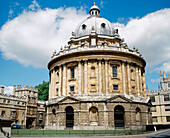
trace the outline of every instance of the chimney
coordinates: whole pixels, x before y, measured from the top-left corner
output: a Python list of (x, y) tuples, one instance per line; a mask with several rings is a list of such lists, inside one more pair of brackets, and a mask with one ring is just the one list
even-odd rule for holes
[(4, 89), (5, 87), (4, 86), (0, 86), (0, 94), (4, 94)]

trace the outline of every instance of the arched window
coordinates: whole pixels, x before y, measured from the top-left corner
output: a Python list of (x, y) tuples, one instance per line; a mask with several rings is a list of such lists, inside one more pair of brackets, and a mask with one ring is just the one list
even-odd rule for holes
[(59, 80), (59, 72), (57, 72), (56, 75), (57, 75), (56, 78), (56, 82), (60, 81)]
[(91, 77), (95, 77), (95, 67), (93, 65), (91, 68)]
[(117, 105), (114, 109), (114, 115), (115, 127), (124, 127), (124, 109), (121, 105)]
[(82, 26), (83, 31), (84, 30), (85, 30), (87, 26), (84, 24)]
[(51, 117), (52, 121), (52, 125), (55, 126), (56, 114), (56, 110), (54, 109), (52, 109), (52, 119)]
[(98, 125), (98, 109), (95, 107), (91, 107), (89, 110), (89, 115), (90, 125)]
[(105, 22), (104, 24), (103, 22), (101, 25), (102, 28), (105, 28), (106, 26)]
[(140, 125), (141, 118), (140, 115), (140, 111), (141, 111), (139, 107), (137, 107), (136, 110), (136, 124), (139, 125)]
[(68, 105), (65, 109), (66, 115), (66, 127), (71, 127), (71, 129), (74, 125), (74, 111), (73, 107), (69, 106)]

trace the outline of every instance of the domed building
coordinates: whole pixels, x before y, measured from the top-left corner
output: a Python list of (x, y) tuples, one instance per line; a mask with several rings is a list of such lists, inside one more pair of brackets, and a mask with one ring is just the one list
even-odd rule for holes
[(151, 116), (149, 99), (146, 97), (145, 74), (145, 67), (146, 63), (142, 56), (139, 52), (137, 48), (129, 49), (123, 38), (121, 39), (118, 33), (118, 30), (113, 28), (110, 22), (100, 16), (100, 9), (95, 4), (91, 8), (89, 17), (78, 25), (73, 33), (67, 46), (61, 48), (58, 53), (54, 52), (50, 62), (48, 64), (50, 78), (49, 85), (49, 99), (47, 105), (46, 125), (46, 129), (62, 129), (71, 128), (75, 130), (82, 129), (86, 130), (91, 129), (109, 129), (113, 130), (118, 128), (123, 129), (131, 128), (132, 129), (145, 129), (147, 125), (151, 124)]

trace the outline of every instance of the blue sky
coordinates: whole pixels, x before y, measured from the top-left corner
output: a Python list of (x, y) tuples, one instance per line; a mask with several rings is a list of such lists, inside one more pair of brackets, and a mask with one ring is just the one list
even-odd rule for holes
[[(49, 77), (48, 73), (47, 64), (53, 51), (58, 49), (62, 46), (66, 45), (71, 35), (71, 33), (80, 22), (87, 17), (88, 12), (94, 1), (81, 0), (12, 0), (1, 0), (0, 3), (0, 77), (0, 84), (8, 87), (19, 84), (24, 85), (31, 85), (35, 86), (43, 82), (43, 80), (48, 81)], [(146, 83), (149, 85), (150, 89), (157, 89), (159, 81), (159, 72), (164, 71), (168, 72), (170, 69), (170, 47), (169, 49), (170, 41), (170, 25), (168, 24), (170, 21), (170, 0), (95, 0), (97, 6), (100, 8), (101, 16), (107, 19), (112, 23), (114, 27), (119, 29), (120, 36), (124, 38), (130, 48), (137, 47), (142, 54), (147, 63), (146, 72)]]

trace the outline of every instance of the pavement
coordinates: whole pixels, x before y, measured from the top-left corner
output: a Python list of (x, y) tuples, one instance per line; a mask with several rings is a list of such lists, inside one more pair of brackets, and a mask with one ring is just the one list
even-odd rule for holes
[(61, 135), (63, 136), (59, 135), (36, 135), (32, 136), (34, 135), (27, 136), (23, 135), (17, 136), (11, 136), (11, 138), (23, 138), (21, 137), (28, 138), (48, 138), (46, 137), (53, 138), (64, 138), (62, 137), (67, 138), (67, 137), (72, 138), (77, 138), (81, 137), (88, 138), (170, 138), (170, 129), (165, 129), (167, 130), (161, 130), (154, 132), (149, 132), (144, 134), (132, 135)]

